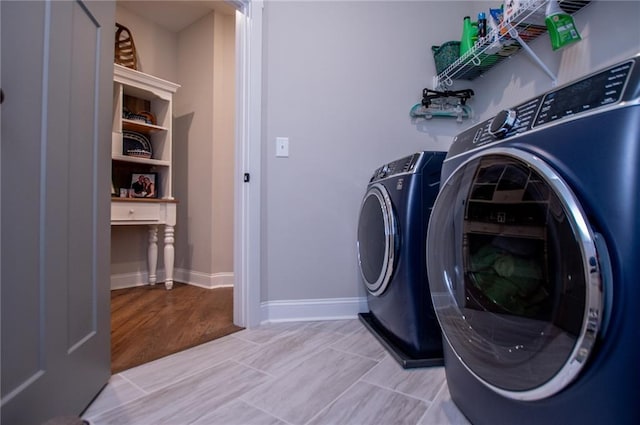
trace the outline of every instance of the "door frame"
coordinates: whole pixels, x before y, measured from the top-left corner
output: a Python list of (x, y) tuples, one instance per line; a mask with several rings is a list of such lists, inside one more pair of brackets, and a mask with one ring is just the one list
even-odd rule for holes
[(234, 202), (235, 211), (234, 230), (234, 271), (235, 281), (233, 293), (234, 325), (252, 329), (261, 323), (261, 259), (260, 255), (261, 237), (260, 218), (261, 202), (261, 112), (262, 74), (262, 17), (264, 4), (262, 0), (248, 0), (236, 11), (236, 116), (235, 169)]

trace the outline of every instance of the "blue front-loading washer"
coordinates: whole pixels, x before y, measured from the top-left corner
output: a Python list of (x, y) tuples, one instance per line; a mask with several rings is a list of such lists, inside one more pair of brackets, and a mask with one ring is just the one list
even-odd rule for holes
[(443, 164), (441, 189), (433, 208), (427, 239), (427, 271), (435, 310), (443, 331), (445, 368), (451, 398), (473, 424), (640, 424), (640, 326), (639, 322), (640, 278), (637, 267), (640, 260), (640, 64), (637, 56), (536, 97), (464, 131), (456, 137)]
[(404, 368), (442, 365), (442, 341), (441, 332), (431, 302), (426, 273), (425, 240), (429, 215), (438, 191), (442, 163), (447, 153), (422, 151), (394, 161), (377, 168), (370, 180), (360, 208), (357, 237), (358, 263), (361, 276), (367, 290), (368, 313), (360, 313), (361, 320)]

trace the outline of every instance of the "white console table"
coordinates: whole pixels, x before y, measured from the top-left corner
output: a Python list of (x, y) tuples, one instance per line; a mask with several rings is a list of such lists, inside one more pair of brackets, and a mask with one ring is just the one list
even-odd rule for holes
[(157, 282), (158, 226), (164, 226), (164, 261), (166, 277), (165, 282), (165, 287), (168, 291), (173, 287), (174, 251), (174, 230), (176, 223), (176, 207), (177, 201), (173, 200), (159, 199), (117, 198), (112, 198), (111, 207), (111, 225), (145, 225), (149, 227), (148, 257), (149, 284), (153, 285)]

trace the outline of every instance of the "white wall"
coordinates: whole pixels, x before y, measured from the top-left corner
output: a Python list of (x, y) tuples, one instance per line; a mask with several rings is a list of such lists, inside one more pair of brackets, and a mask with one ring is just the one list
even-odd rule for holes
[(182, 86), (177, 94), (174, 109), (174, 146), (176, 197), (179, 201), (176, 243), (176, 269), (182, 275), (181, 279), (207, 286), (233, 284), (233, 196), (235, 83), (235, 16), (212, 12), (178, 34), (178, 79)]
[(235, 47), (235, 16), (216, 13), (214, 28), (214, 59), (215, 69), (214, 74), (213, 121), (214, 119), (212, 184), (213, 196), (213, 218), (214, 234), (212, 240), (213, 255), (211, 261), (212, 272), (217, 274), (233, 272), (234, 200), (235, 138), (235, 112), (236, 108), (235, 95), (236, 64)]
[(138, 56), (138, 70), (169, 81), (177, 81), (177, 39), (176, 34), (161, 27), (119, 5), (116, 7), (116, 22), (126, 26), (131, 32), (135, 43)]
[(176, 269), (205, 271), (204, 267), (212, 257), (211, 237), (213, 237), (211, 172), (213, 156), (213, 83), (214, 67), (213, 54), (214, 32), (214, 14), (211, 13), (179, 33), (178, 72), (182, 86), (175, 97), (174, 112), (176, 127), (174, 131), (174, 157), (177, 165), (174, 179), (176, 186), (175, 197), (179, 200), (176, 245)]
[[(358, 274), (355, 242), (359, 206), (369, 178), (374, 169), (386, 162), (422, 150), (447, 150), (453, 135), (461, 131), (462, 125), (450, 119), (434, 119), (421, 126), (413, 124), (408, 113), (412, 105), (420, 101), (423, 88), (430, 87), (435, 68), (430, 46), (461, 38), (463, 16), (487, 9), (490, 2), (342, 1), (266, 1), (264, 10), (263, 63), (263, 158), (262, 279), (261, 296), (263, 301), (362, 297), (365, 293)], [(290, 158), (275, 158), (275, 138), (279, 136), (290, 137)]]

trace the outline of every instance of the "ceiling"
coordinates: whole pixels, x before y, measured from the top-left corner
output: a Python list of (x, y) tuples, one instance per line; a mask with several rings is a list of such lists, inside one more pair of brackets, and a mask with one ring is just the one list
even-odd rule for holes
[(151, 21), (172, 32), (179, 32), (204, 16), (208, 14), (213, 10), (223, 14), (231, 14), (235, 13), (235, 8), (224, 0), (201, 0), (197, 1), (189, 0), (157, 0), (153, 1), (143, 0), (117, 0), (117, 4), (138, 15), (142, 16)]

